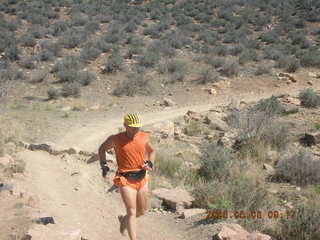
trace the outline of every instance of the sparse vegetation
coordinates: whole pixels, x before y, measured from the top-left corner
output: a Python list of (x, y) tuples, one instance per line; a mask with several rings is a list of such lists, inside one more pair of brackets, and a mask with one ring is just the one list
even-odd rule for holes
[(300, 91), (299, 97), (301, 101), (301, 104), (305, 107), (310, 108), (314, 108), (320, 106), (320, 98), (319, 94), (316, 93), (313, 89), (309, 88), (305, 90), (301, 92)]
[(284, 181), (288, 181), (291, 183), (301, 185), (303, 186), (307, 184), (320, 184), (320, 162), (316, 159), (314, 157), (312, 153), (302, 150), (288, 157), (281, 159), (277, 165), (277, 176)]

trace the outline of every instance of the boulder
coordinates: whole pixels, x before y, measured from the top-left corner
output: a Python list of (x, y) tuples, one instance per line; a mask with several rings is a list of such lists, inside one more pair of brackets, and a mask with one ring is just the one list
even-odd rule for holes
[(164, 98), (163, 101), (164, 102), (160, 105), (167, 106), (167, 107), (174, 106), (175, 105), (174, 101), (168, 98)]
[(296, 83), (297, 82), (296, 78), (291, 75), (287, 73), (279, 73), (279, 75), (278, 75), (280, 78), (284, 78), (288, 79), (292, 82)]
[(200, 113), (193, 111), (189, 110), (184, 116), (184, 118), (185, 122), (194, 121), (200, 121), (203, 117), (204, 116)]
[(318, 145), (316, 144), (320, 143), (320, 133), (318, 130), (317, 132), (309, 133), (305, 133), (305, 135), (300, 139), (301, 143), (307, 146)]
[(63, 230), (59, 229), (59, 227), (55, 225), (50, 224), (50, 225), (43, 226), (45, 225), (33, 225), (32, 229), (30, 229), (26, 235), (31, 237), (32, 238), (27, 238), (25, 239), (40, 240), (44, 240), (42, 239), (51, 240), (58, 240), (56, 239), (63, 240), (81, 240), (85, 239), (81, 236), (81, 229)]
[(266, 170), (267, 174), (270, 175), (274, 175), (275, 174), (275, 170), (271, 165), (264, 163), (263, 165), (263, 169)]
[(28, 149), (32, 151), (36, 151), (40, 150), (41, 151), (45, 151), (49, 153), (52, 153), (52, 146), (46, 143), (42, 143), (40, 144), (30, 144), (28, 148)]
[(200, 214), (204, 214), (208, 211), (205, 209), (196, 208), (192, 208), (190, 209), (185, 209), (182, 214), (182, 218), (189, 218), (196, 215)]
[(174, 122), (168, 120), (166, 121), (160, 122), (152, 125), (148, 127), (147, 126), (147, 130), (149, 130), (153, 133), (159, 133), (162, 138), (173, 138), (174, 136), (175, 131)]
[(257, 232), (250, 233), (243, 229), (240, 225), (236, 224), (225, 224), (227, 223), (223, 224), (222, 228), (219, 233), (213, 236), (213, 240), (273, 240), (270, 236)]
[(225, 122), (218, 117), (220, 116), (213, 112), (209, 112), (205, 117), (204, 119), (204, 123), (209, 124), (215, 129), (217, 130), (224, 131), (228, 131), (229, 128), (226, 122)]
[(160, 199), (155, 197), (151, 197), (150, 202), (150, 207), (153, 209), (157, 208), (161, 208), (162, 206), (163, 200)]
[(191, 206), (194, 199), (190, 194), (190, 193), (185, 190), (180, 188), (170, 189), (163, 188), (159, 188), (152, 191), (152, 194), (156, 196), (158, 198), (163, 200), (165, 205), (174, 210), (176, 210), (179, 205), (181, 204), (185, 207), (189, 207)]

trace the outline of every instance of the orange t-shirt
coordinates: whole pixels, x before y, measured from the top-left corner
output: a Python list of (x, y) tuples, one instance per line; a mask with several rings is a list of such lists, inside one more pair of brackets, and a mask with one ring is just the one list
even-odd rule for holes
[(120, 172), (135, 171), (143, 169), (141, 166), (145, 164), (144, 162), (146, 159), (146, 144), (149, 140), (149, 134), (140, 130), (134, 137), (133, 139), (127, 138), (126, 132), (122, 132), (117, 134), (113, 136), (114, 147), (116, 155), (116, 159), (118, 167), (118, 171)]

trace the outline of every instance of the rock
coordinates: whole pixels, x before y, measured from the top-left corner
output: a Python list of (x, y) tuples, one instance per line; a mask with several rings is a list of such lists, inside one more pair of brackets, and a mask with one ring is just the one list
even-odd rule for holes
[(283, 108), (283, 112), (285, 115), (294, 114), (299, 112), (299, 108), (296, 106), (289, 104), (282, 104)]
[(173, 138), (174, 136), (175, 131), (174, 122), (167, 120), (162, 122), (156, 123), (150, 126), (145, 128), (145, 130), (148, 130), (153, 133), (159, 133), (162, 138)]
[(90, 110), (99, 110), (100, 108), (100, 106), (98, 105), (94, 105), (90, 107)]
[(194, 208), (190, 209), (186, 209), (183, 211), (182, 218), (189, 218), (196, 215), (200, 214), (204, 214), (208, 211), (206, 209)]
[(191, 206), (194, 199), (190, 194), (190, 193), (185, 190), (180, 188), (170, 189), (171, 190), (164, 188), (160, 188), (152, 191), (152, 194), (159, 198), (163, 200), (165, 205), (174, 210), (176, 210), (177, 206), (179, 206), (179, 203), (182, 203), (184, 207), (189, 207)]
[(293, 76), (287, 73), (279, 73), (279, 75), (277, 76), (285, 78), (290, 80), (291, 82), (296, 83), (297, 81)]
[(61, 231), (58, 226), (54, 225), (45, 225), (47, 226), (41, 225), (33, 225), (32, 229), (28, 231), (27, 235), (31, 236), (31, 240), (41, 240), (45, 239), (49, 240), (53, 240), (57, 239), (62, 240), (84, 240), (84, 239), (81, 235), (81, 231), (80, 229), (76, 229), (68, 230)]
[(72, 107), (71, 106), (67, 106), (62, 108), (61, 107), (61, 111), (71, 111), (72, 109)]
[(267, 191), (272, 194), (277, 194), (280, 192), (276, 189), (271, 187), (272, 188), (268, 188)]
[(97, 154), (92, 155), (89, 159), (87, 159), (86, 163), (89, 164), (99, 160), (99, 155)]
[(215, 88), (211, 88), (208, 90), (209, 94), (213, 95), (217, 95), (217, 90)]
[(291, 97), (287, 97), (286, 101), (291, 104), (298, 106), (302, 105), (301, 104), (301, 103), (300, 99)]
[(278, 154), (277, 151), (271, 150), (269, 150), (266, 154), (266, 160), (269, 161), (273, 162), (274, 161), (278, 158)]
[(220, 119), (218, 115), (213, 112), (209, 112), (205, 117), (204, 119), (204, 123), (206, 124), (210, 124), (211, 127), (217, 130), (224, 131), (228, 131), (229, 129), (227, 123)]
[(28, 148), (29, 150), (33, 151), (42, 150), (40, 151), (45, 151), (49, 153), (52, 153), (52, 149), (51, 145), (50, 145), (46, 143), (41, 143), (43, 144), (30, 144)]
[(309, 80), (308, 82), (307, 80), (307, 84), (311, 86), (313, 85), (313, 82)]
[(175, 105), (174, 101), (168, 98), (164, 98), (163, 100), (163, 104), (161, 105), (168, 106), (174, 106)]
[(263, 165), (263, 169), (266, 170), (267, 174), (270, 175), (274, 175), (275, 174), (275, 170), (271, 165), (264, 163)]
[(189, 110), (184, 116), (184, 118), (185, 122), (194, 121), (200, 121), (203, 117), (204, 116), (200, 113)]
[(320, 133), (318, 130), (317, 132), (309, 133), (305, 133), (305, 134), (300, 140), (301, 143), (307, 146), (318, 145), (316, 144), (320, 143)]
[(150, 200), (150, 207), (153, 209), (161, 208), (162, 206), (163, 200), (160, 199), (152, 196)]
[(317, 76), (317, 74), (312, 72), (309, 72), (308, 75), (309, 77), (316, 78)]
[(213, 240), (273, 240), (270, 236), (257, 232), (250, 233), (243, 229), (240, 225), (236, 224), (228, 224), (224, 223), (219, 233), (213, 236)]
[(53, 217), (40, 217), (42, 218), (33, 219), (32, 222), (39, 224), (45, 225), (50, 224), (55, 224)]
[(14, 163), (14, 159), (9, 155), (7, 154), (2, 157), (0, 157), (0, 164), (4, 165), (5, 166), (10, 165)]

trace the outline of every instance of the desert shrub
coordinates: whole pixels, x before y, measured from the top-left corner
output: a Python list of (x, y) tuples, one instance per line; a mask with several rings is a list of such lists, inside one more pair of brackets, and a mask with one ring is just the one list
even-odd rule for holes
[(60, 41), (60, 42), (63, 46), (64, 47), (70, 49), (80, 46), (81, 43), (87, 40), (87, 34), (86, 32), (82, 32), (78, 30), (74, 29), (70, 29), (65, 33), (63, 38)]
[(282, 53), (278, 50), (273, 48), (274, 47), (267, 47), (263, 49), (264, 54), (264, 58), (266, 59), (275, 60), (281, 59), (279, 58), (283, 57)]
[(83, 26), (87, 23), (89, 19), (87, 15), (83, 14), (81, 14), (77, 13), (79, 14), (74, 14), (71, 19), (71, 25), (76, 26)]
[(259, 60), (258, 55), (256, 51), (252, 49), (248, 49), (250, 50), (246, 50), (240, 54), (239, 59), (239, 64), (243, 65), (248, 62), (253, 61), (257, 61)]
[(312, 52), (308, 52), (304, 54), (300, 57), (300, 60), (301, 66), (306, 67), (315, 67), (320, 68), (320, 58), (319, 51), (314, 51)]
[(320, 106), (320, 95), (316, 93), (313, 89), (309, 88), (300, 92), (299, 97), (299, 98), (301, 101), (302, 106), (309, 108), (314, 108)]
[(206, 63), (211, 66), (215, 68), (219, 68), (225, 65), (226, 62), (224, 58), (215, 57), (211, 56), (207, 56), (209, 57), (206, 57), (205, 62)]
[(284, 107), (276, 96), (272, 96), (269, 98), (260, 100), (252, 109), (252, 111), (258, 111), (263, 112), (268, 116), (272, 117), (278, 115), (282, 115), (284, 112)]
[(138, 26), (137, 25), (134, 21), (131, 21), (125, 26), (124, 30), (129, 33), (131, 33), (137, 30)]
[(304, 240), (314, 240), (318, 239), (320, 234), (318, 226), (318, 221), (320, 217), (320, 212), (318, 204), (312, 204), (308, 205), (304, 203), (305, 204), (300, 204), (296, 206), (294, 210), (290, 211), (289, 219), (285, 218), (281, 219), (281, 233), (278, 235), (281, 235), (281, 239)]
[(232, 61), (229, 61), (225, 63), (222, 67), (221, 71), (220, 71), (223, 75), (228, 77), (237, 76), (239, 72), (239, 66), (236, 62)]
[(168, 41), (164, 40), (158, 40), (160, 41), (156, 41), (150, 44), (149, 49), (149, 51), (154, 52), (152, 53), (157, 54), (164, 57), (174, 57), (176, 54), (176, 49), (172, 47)]
[(45, 27), (37, 25), (31, 25), (27, 31), (27, 33), (31, 34), (34, 38), (38, 39), (42, 38), (46, 33), (47, 35), (48, 30)]
[[(219, 209), (229, 209), (231, 204), (229, 200), (224, 198), (223, 197), (221, 193), (221, 187), (223, 184), (217, 181), (211, 181), (209, 182), (200, 180), (199, 183), (198, 187), (194, 188), (191, 193), (195, 200), (194, 200), (193, 204), (195, 207), (204, 208), (209, 208), (213, 205), (217, 203), (219, 200)], [(226, 205), (222, 203), (221, 200), (225, 200)], [(217, 201), (217, 196), (218, 196), (222, 197)]]
[(201, 84), (206, 84), (208, 83), (217, 81), (218, 76), (217, 75), (213, 69), (211, 68), (204, 68), (206, 69), (202, 69), (199, 74), (199, 78), (198, 79)]
[(100, 29), (100, 26), (97, 22), (91, 21), (87, 23), (84, 28), (85, 31), (90, 33), (94, 33)]
[(101, 39), (97, 40), (95, 44), (95, 48), (99, 49), (101, 52), (105, 53), (110, 51), (113, 47), (113, 45), (106, 42), (105, 41), (102, 37)]
[(297, 71), (300, 67), (300, 61), (298, 59), (294, 58), (288, 58), (287, 61), (285, 69), (286, 72), (293, 73)]
[(316, 184), (320, 183), (320, 162), (315, 158), (313, 154), (304, 150), (300, 150), (299, 152), (292, 155), (288, 157), (284, 157), (284, 158), (280, 160), (276, 166), (276, 176), (284, 181), (288, 181), (293, 184), (303, 185), (310, 184)]
[(265, 32), (260, 35), (261, 42), (262, 41), (268, 43), (266, 44), (271, 44), (279, 42), (279, 38), (276, 32), (274, 31), (268, 31), (270, 32)]
[(128, 75), (126, 79), (118, 84), (113, 91), (114, 96), (124, 96), (147, 95), (151, 95), (154, 90), (154, 89), (151, 78), (147, 77), (146, 78), (144, 74), (135, 73), (133, 73)]
[(96, 80), (96, 74), (92, 72), (86, 71), (81, 71), (83, 72), (79, 72), (77, 80), (82, 86), (86, 86), (90, 84), (92, 81)]
[(54, 88), (50, 87), (52, 88), (49, 88), (47, 92), (48, 96), (49, 101), (50, 100), (54, 100), (58, 99), (60, 95), (60, 91), (58, 89)]
[(213, 49), (214, 53), (218, 55), (219, 56), (226, 56), (228, 53), (228, 49), (226, 45), (221, 45), (217, 46)]
[(5, 55), (9, 60), (14, 61), (15, 61), (20, 59), (20, 50), (16, 45), (12, 45), (8, 47), (5, 51)]
[(32, 35), (28, 33), (27, 33), (23, 35), (22, 35), (20, 39), (20, 42), (22, 46), (27, 47), (34, 47), (36, 45), (36, 41)]
[(234, 159), (234, 158), (230, 150), (222, 146), (219, 146), (215, 143), (208, 143), (210, 144), (206, 145), (202, 151), (202, 155), (200, 159), (200, 162), (199, 175), (205, 179), (209, 181), (213, 180), (217, 180), (222, 181), (227, 179), (230, 177), (229, 173), (230, 167)]
[(54, 23), (53, 24), (51, 30), (51, 34), (54, 36), (60, 36), (65, 32), (66, 32), (69, 27), (69, 23), (66, 21), (59, 21)]
[[(47, 52), (47, 55), (52, 55), (54, 57), (58, 57), (60, 55), (61, 49), (61, 48), (58, 42), (49, 40), (44, 40), (46, 41), (41, 41), (40, 44), (41, 48), (41, 52)], [(50, 58), (49, 60), (51, 60)]]
[(15, 80), (21, 80), (25, 79), (25, 75), (24, 75), (22, 70), (14, 67), (8, 66), (8, 68), (0, 70), (0, 79), (3, 80), (10, 80), (8, 81)]
[(191, 39), (185, 36), (184, 35), (183, 33), (176, 31), (171, 31), (167, 33), (160, 39), (166, 41), (167, 41), (170, 46), (176, 49), (181, 49), (181, 48), (186, 46), (187, 45), (191, 45), (192, 43)]
[(161, 154), (158, 154), (156, 163), (155, 164), (155, 172), (157, 175), (164, 176), (169, 178), (173, 178), (177, 177), (177, 174), (180, 170), (183, 162), (181, 159), (173, 158), (173, 157), (163, 153), (159, 153)]
[(44, 81), (48, 74), (48, 72), (46, 71), (39, 71), (35, 73), (34, 74), (31, 78), (31, 82), (34, 83), (39, 83)]
[(90, 48), (83, 48), (80, 53), (80, 59), (83, 61), (88, 63), (89, 62), (94, 60), (99, 57), (100, 53), (101, 55), (101, 50), (97, 49), (99, 48), (92, 47), (88, 47)]
[(151, 51), (147, 51), (143, 56), (139, 57), (138, 62), (138, 64), (147, 68), (151, 68), (155, 66), (159, 61), (160, 60), (160, 56), (158, 54)]
[(20, 64), (23, 67), (27, 69), (34, 69), (36, 67), (35, 62), (35, 61), (34, 57), (25, 57), (21, 59)]
[(71, 69), (79, 70), (82, 66), (81, 62), (79, 57), (72, 55), (71, 55), (64, 57), (64, 58), (56, 63), (53, 67), (51, 71), (51, 73), (56, 73), (65, 70), (73, 70)]
[(122, 56), (118, 53), (117, 52), (113, 52), (109, 57), (105, 66), (105, 68), (103, 72), (108, 73), (114, 73), (123, 70), (124, 60)]
[(117, 33), (113, 34), (108, 32), (105, 36), (104, 34), (104, 40), (106, 43), (113, 44), (118, 43), (122, 37), (120, 34), (121, 33)]
[(189, 122), (184, 126), (183, 131), (186, 135), (191, 136), (196, 136), (200, 134), (201, 134), (201, 122), (194, 120), (193, 120)]
[(270, 68), (269, 66), (259, 65), (256, 70), (255, 73), (255, 75), (260, 76), (258, 75), (269, 74), (270, 72)]
[(79, 97), (80, 95), (80, 85), (79, 83), (74, 81), (75, 82), (68, 82), (63, 84), (61, 91), (61, 95), (64, 97), (70, 97), (68, 96)]
[(234, 56), (237, 56), (242, 53), (243, 49), (244, 50), (242, 46), (241, 45), (237, 45), (235, 46), (234, 46), (229, 49), (229, 53)]
[(39, 53), (39, 57), (40, 61), (50, 61), (54, 59), (54, 54), (51, 52), (47, 50), (43, 50)]
[(60, 83), (66, 82), (70, 82), (69, 83), (77, 81), (78, 77), (78, 70), (72, 68), (70, 69), (63, 69), (57, 72), (56, 76), (58, 77)]

